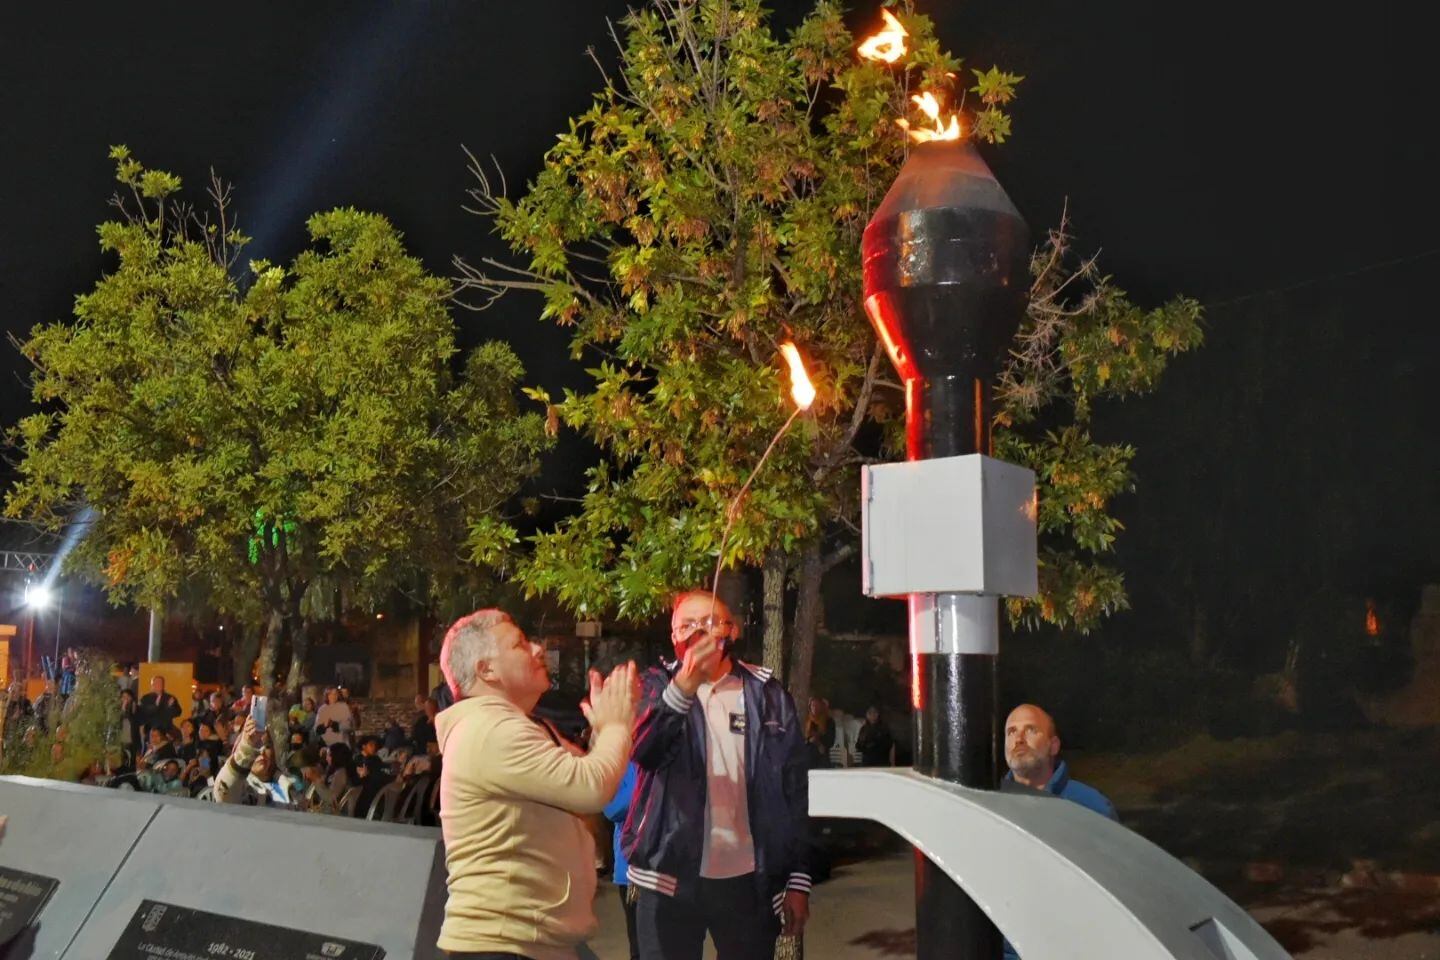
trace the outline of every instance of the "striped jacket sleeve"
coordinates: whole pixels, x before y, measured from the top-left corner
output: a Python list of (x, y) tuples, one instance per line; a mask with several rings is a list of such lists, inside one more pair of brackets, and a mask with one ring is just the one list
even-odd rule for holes
[(681, 692), (667, 672), (658, 668), (647, 671), (644, 677), (639, 714), (634, 733), (633, 759), (641, 768), (655, 770), (665, 766), (673, 759), (684, 740), (687, 727), (687, 715), (695, 700)]

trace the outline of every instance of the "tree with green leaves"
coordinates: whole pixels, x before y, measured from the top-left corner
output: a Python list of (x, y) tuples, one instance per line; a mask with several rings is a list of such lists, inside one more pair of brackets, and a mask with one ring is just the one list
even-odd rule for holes
[(310, 244), (289, 266), (252, 261), (243, 282), (235, 268), (247, 238), (236, 229), (226, 187), (212, 183), (212, 209), (202, 215), (183, 201), (178, 177), (144, 167), (122, 147), (113, 150), (119, 188), (113, 202), (120, 215), (99, 227), (101, 247), (117, 261), (91, 292), (77, 298), (73, 321), (38, 325), (20, 348), (33, 365), (32, 391), (40, 412), (22, 419), (11, 435), (19, 450), (19, 480), (5, 498), (5, 514), (57, 526), (88, 507), (88, 528), (67, 561), (71, 570), (99, 580), (114, 603), (182, 603), (232, 616), (252, 644), (264, 633), (261, 680), (269, 684), (283, 644), (292, 650), (287, 686), (295, 690), (304, 676), (308, 622), (406, 590), (422, 607), (450, 590), (516, 538), (505, 509), (548, 443), (541, 414), (516, 409), (522, 367), (507, 345), (489, 342), (458, 358), (447, 282), (428, 273), (385, 217), (345, 208), (315, 215), (307, 222)]
[[(1010, 134), (1009, 108), (1020, 78), (997, 68), (970, 72), (938, 43), (930, 20), (904, 5), (898, 11), (910, 52), (894, 65), (861, 60), (837, 5), (821, 1), (787, 37), (776, 35), (760, 0), (656, 0), (624, 19), (619, 68), (548, 152), (539, 176), (513, 200), (475, 162), (474, 210), (489, 219), (516, 258), (459, 264), (477, 307), (516, 289), (540, 294), (542, 316), (571, 328), (573, 355), (590, 360), (591, 387), (556, 398), (532, 390), (556, 419), (584, 434), (602, 450), (578, 510), (535, 540), (520, 575), (528, 587), (583, 613), (639, 618), (655, 614), (674, 589), (708, 581), (724, 539), (723, 565), (763, 569), (766, 663), (786, 676), (797, 698), (807, 693), (819, 620), (821, 578), (856, 550), (859, 465), (898, 455), (903, 399), (861, 308), (860, 234), (905, 159), (912, 95), (924, 89), (963, 107), (970, 135), (996, 145)], [(1004, 455), (1038, 470), (1046, 544), (1043, 597), (1014, 607), (1015, 617), (1088, 627), (1124, 601), (1119, 576), (1095, 558), (1110, 550), (1118, 525), (1106, 507), (1130, 482), (1128, 448), (1095, 444), (1085, 427), (1095, 398), (1150, 388), (1170, 356), (1199, 342), (1198, 309), (1186, 300), (1149, 312), (1137, 309), (1088, 262), (1077, 262), (1062, 229), (1036, 257), (1034, 301), (1003, 386), (1004, 412), (997, 442)], [(750, 487), (725, 539), (728, 506), (789, 411), (776, 349), (786, 339), (799, 344), (820, 395)], [(786, 582), (795, 585), (794, 620), (784, 622)]]

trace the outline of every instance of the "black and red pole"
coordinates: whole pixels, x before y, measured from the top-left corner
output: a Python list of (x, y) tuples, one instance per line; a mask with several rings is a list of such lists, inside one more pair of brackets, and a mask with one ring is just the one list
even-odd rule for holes
[[(964, 141), (938, 141), (916, 145), (863, 234), (865, 307), (906, 387), (908, 460), (990, 453), (991, 385), (1024, 314), (1028, 285), (1029, 235), (1024, 221), (972, 144)], [(998, 782), (996, 662), (998, 654), (998, 599), (992, 595), (909, 594), (914, 706), (914, 768), (926, 775), (976, 789), (996, 789)], [(991, 960), (1001, 955), (1001, 937), (984, 913), (947, 875), (916, 851), (917, 960)]]

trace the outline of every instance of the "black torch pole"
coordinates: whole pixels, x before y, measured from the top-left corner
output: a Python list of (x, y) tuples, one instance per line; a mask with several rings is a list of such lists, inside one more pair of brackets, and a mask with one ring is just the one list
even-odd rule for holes
[[(971, 144), (939, 141), (916, 146), (864, 233), (865, 307), (906, 386), (908, 460), (990, 453), (991, 382), (1024, 314), (1030, 243), (1024, 221)], [(997, 712), (998, 598), (955, 594), (909, 595), (914, 721), (914, 768), (923, 774), (971, 788), (996, 789), (998, 782)], [(994, 960), (1001, 956), (1001, 935), (980, 908), (943, 872), (916, 850), (917, 960)]]

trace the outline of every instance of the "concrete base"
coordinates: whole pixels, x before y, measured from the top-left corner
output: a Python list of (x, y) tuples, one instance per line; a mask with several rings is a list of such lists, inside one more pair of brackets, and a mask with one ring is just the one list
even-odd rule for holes
[(63, 955), (133, 847), (157, 812), (158, 804), (152, 800), (125, 802), (132, 794), (89, 788), (46, 789), (47, 781), (7, 777), (0, 779), (0, 815), (9, 816), (5, 836), (0, 843), (0, 865), (57, 879), (61, 882), (40, 917), (40, 922), (12, 948), (18, 957), (55, 960)]
[(23, 778), (0, 778), (0, 812), (10, 817), (6, 838), (0, 845), (0, 863), (61, 879), (60, 887), (42, 915), (33, 958), (84, 960), (105, 957), (145, 898), (239, 918), (374, 944), (385, 949), (387, 960), (432, 959), (443, 913), (446, 878), (439, 830), (153, 796)]
[(1128, 960), (1287, 960), (1288, 954), (1247, 913), (1193, 871), (1138, 834), (1079, 805), (1052, 798), (966, 789), (899, 768), (811, 771), (809, 798), (811, 816), (870, 819), (885, 825), (921, 851), (973, 899), (1026, 960), (1069, 960), (1076, 957), (1122, 957)]

